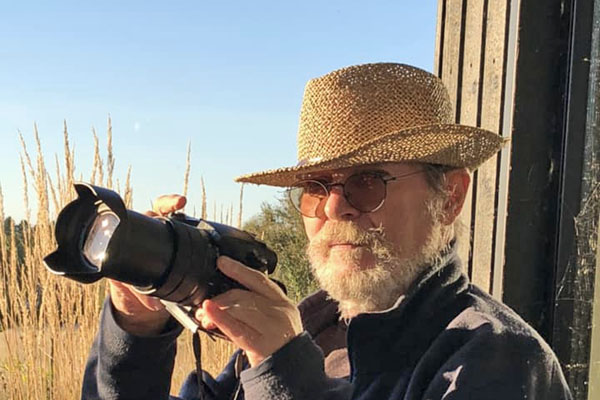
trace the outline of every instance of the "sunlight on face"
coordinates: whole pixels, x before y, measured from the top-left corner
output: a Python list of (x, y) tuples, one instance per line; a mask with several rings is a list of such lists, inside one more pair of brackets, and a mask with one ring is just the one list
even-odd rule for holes
[[(350, 318), (360, 313), (384, 310), (392, 306), (401, 295), (405, 294), (409, 287), (421, 272), (437, 258), (447, 242), (443, 224), (435, 217), (443, 203), (437, 199), (431, 199), (429, 206), (430, 221), (423, 221), (431, 226), (427, 239), (416, 253), (406, 257), (400, 246), (387, 240), (383, 228), (364, 230), (351, 221), (341, 221), (325, 224), (310, 242), (307, 251), (314, 273), (322, 288), (327, 291), (332, 298), (338, 301), (342, 318)], [(345, 243), (342, 247), (336, 248), (335, 243)]]

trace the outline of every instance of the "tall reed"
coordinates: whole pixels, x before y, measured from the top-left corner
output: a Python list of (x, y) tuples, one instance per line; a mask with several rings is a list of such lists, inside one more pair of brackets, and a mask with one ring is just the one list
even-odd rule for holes
[[(35, 154), (33, 158), (21, 134), (21, 170), (24, 190), (23, 201), (25, 219), (18, 225), (5, 215), (3, 192), (0, 186), (0, 221), (8, 226), (0, 230), (0, 399), (76, 399), (80, 397), (81, 383), (86, 360), (97, 329), (99, 312), (106, 295), (106, 287), (103, 281), (90, 285), (83, 285), (49, 274), (43, 266), (43, 257), (55, 248), (53, 233), (56, 216), (60, 210), (76, 196), (72, 188), (76, 177), (75, 152), (70, 143), (66, 122), (63, 134), (63, 157), (55, 156), (55, 175), (53, 179), (47, 169), (37, 129), (34, 125)], [(107, 131), (106, 164), (102, 158), (98, 137), (94, 130), (94, 159), (89, 181), (98, 185), (116, 189), (122, 196), (128, 208), (132, 205), (131, 167), (127, 172), (123, 188), (114, 175), (115, 160), (112, 145), (112, 125), (109, 117)], [(226, 362), (233, 349), (228, 343), (203, 340), (203, 366), (215, 375)], [(186, 332), (181, 337), (172, 386), (175, 393), (194, 365), (190, 334)], [(188, 188), (190, 151), (188, 146), (188, 164), (184, 180), (184, 191)], [(34, 195), (36, 214), (35, 222), (32, 217), (30, 192)], [(206, 209), (205, 187), (202, 180), (202, 214)], [(227, 218), (231, 221), (231, 210)]]

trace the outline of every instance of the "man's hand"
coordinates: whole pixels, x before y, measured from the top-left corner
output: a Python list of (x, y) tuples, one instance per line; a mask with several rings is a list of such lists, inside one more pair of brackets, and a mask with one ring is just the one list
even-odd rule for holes
[(204, 328), (209, 329), (219, 328), (232, 342), (245, 351), (251, 366), (256, 366), (263, 360), (285, 345), (303, 331), (302, 323), (298, 309), (283, 292), (280, 287), (261, 272), (247, 267), (236, 261), (224, 256), (218, 259), (217, 266), (227, 276), (245, 286), (249, 290), (232, 289), (211, 299), (204, 301), (202, 307), (196, 313), (196, 318), (201, 321)]
[[(109, 280), (109, 287), (111, 300), (116, 312), (117, 323), (125, 330), (130, 333), (140, 336), (149, 336), (159, 334), (163, 329), (169, 318), (169, 314), (157, 298), (141, 294), (137, 292), (129, 285), (113, 280)], [(157, 198), (153, 205), (153, 210), (145, 212), (145, 215), (153, 217), (164, 216), (181, 209), (186, 205), (186, 198), (178, 195), (165, 195)]]

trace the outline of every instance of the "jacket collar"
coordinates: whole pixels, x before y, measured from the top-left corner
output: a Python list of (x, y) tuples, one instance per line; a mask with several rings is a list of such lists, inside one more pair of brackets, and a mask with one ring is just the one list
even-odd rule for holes
[[(348, 331), (348, 346), (353, 373), (368, 373), (386, 368), (403, 369), (414, 365), (437, 335), (449, 323), (449, 319), (464, 305), (459, 301), (454, 301), (459, 294), (467, 290), (469, 284), (468, 279), (462, 272), (461, 264), (456, 252), (456, 248), (453, 244), (448, 251), (442, 254), (438, 261), (425, 270), (413, 284), (404, 297), (391, 308), (383, 312), (360, 314), (351, 320)], [(360, 366), (360, 371), (355, 370), (355, 366)]]

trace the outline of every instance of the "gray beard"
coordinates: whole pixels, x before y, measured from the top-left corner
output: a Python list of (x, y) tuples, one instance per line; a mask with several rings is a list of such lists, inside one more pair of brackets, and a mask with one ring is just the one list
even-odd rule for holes
[[(445, 226), (440, 223), (434, 223), (426, 243), (412, 255), (408, 257), (400, 257), (401, 252), (385, 239), (382, 230), (362, 231), (350, 222), (337, 222), (336, 227), (324, 232), (320, 238), (313, 238), (307, 249), (307, 253), (315, 276), (323, 289), (328, 292), (329, 296), (338, 302), (341, 318), (348, 319), (362, 313), (382, 311), (392, 307), (406, 292), (422, 271), (437, 261), (448, 242)], [(347, 268), (340, 267), (329, 260), (327, 240), (333, 238), (350, 239), (364, 244), (376, 259), (374, 267), (369, 269)], [(350, 264), (358, 262), (358, 256), (350, 252), (343, 261)]]

